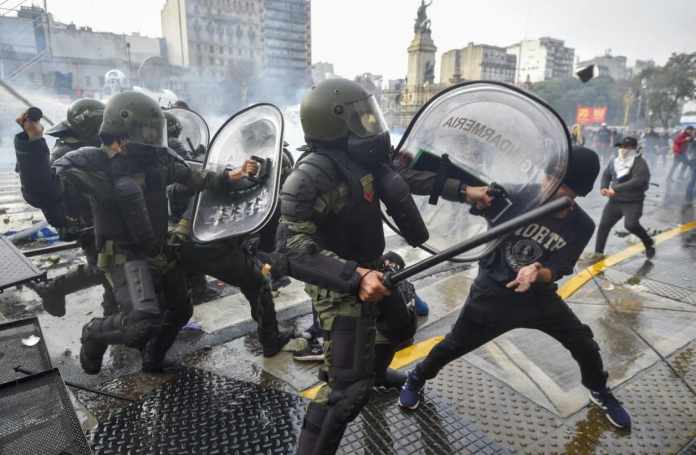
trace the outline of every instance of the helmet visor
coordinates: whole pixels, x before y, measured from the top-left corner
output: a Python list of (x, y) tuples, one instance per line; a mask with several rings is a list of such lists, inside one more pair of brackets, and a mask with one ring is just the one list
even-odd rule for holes
[(151, 121), (149, 122), (145, 122), (139, 125), (130, 133), (128, 138), (129, 142), (133, 142), (148, 146), (160, 148), (165, 148), (168, 146), (167, 135), (167, 126), (166, 122)]
[(346, 123), (350, 131), (359, 137), (363, 138), (377, 135), (387, 131), (388, 128), (380, 107), (373, 95), (365, 99), (350, 103), (345, 106), (345, 113)]

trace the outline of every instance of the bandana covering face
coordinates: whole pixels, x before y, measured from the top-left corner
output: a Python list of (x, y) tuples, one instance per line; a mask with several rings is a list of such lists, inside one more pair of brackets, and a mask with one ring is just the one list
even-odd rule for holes
[(633, 149), (620, 148), (618, 155), (614, 160), (614, 168), (618, 179), (622, 178), (628, 174), (633, 166), (635, 159), (637, 155), (637, 151)]

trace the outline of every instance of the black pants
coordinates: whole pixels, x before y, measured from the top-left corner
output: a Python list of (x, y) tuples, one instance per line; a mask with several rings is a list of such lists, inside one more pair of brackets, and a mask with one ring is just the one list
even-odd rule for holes
[(643, 202), (618, 202), (610, 200), (606, 205), (603, 211), (601, 220), (597, 232), (595, 252), (604, 253), (608, 237), (611, 230), (623, 216), (626, 230), (635, 235), (640, 239), (646, 248), (653, 246), (654, 242), (640, 223), (640, 219), (643, 211)]
[(278, 329), (275, 309), (270, 285), (254, 262), (254, 258), (247, 253), (242, 247), (233, 243), (219, 243), (209, 246), (187, 244), (181, 247), (181, 264), (187, 271), (206, 274), (214, 277), (230, 285), (238, 287), (250, 304), (251, 316), (257, 322), (259, 338), (262, 344), (277, 342)]
[[(594, 339), (591, 329), (580, 321), (564, 301), (554, 294), (544, 295), (545, 301), (530, 299), (532, 296), (517, 298), (512, 302), (500, 302), (500, 297), (488, 297), (477, 292), (475, 285), (454, 326), (446, 336), (416, 368), (416, 373), (423, 379), (433, 379), (445, 365), (470, 352), (508, 331), (518, 328), (537, 329), (554, 338), (569, 351), (580, 367), (582, 383), (589, 390), (602, 390), (606, 385), (607, 377), (599, 351), (599, 347)], [(485, 306), (498, 307), (500, 311), (482, 310)]]

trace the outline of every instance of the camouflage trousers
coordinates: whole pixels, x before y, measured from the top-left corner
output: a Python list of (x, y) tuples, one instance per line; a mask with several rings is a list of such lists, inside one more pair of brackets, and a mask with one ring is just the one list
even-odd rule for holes
[[(332, 388), (336, 380), (331, 372), (338, 368), (343, 369), (364, 368), (367, 374), (374, 374), (374, 358), (375, 344), (392, 344), (376, 328), (376, 323), (379, 312), (376, 304), (361, 302), (355, 295), (345, 294), (311, 285), (307, 285), (305, 289), (311, 299), (318, 316), (321, 327), (325, 334), (324, 345), (325, 358), (322, 372), (328, 377), (328, 381), (319, 391), (314, 401), (320, 404), (327, 405)], [(345, 320), (352, 321), (355, 327), (353, 337), (341, 337), (338, 342), (336, 323), (339, 319), (345, 327)]]

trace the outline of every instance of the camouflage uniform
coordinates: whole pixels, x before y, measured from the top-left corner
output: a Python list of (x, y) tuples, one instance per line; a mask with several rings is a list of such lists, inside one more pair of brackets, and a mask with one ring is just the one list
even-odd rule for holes
[[(309, 151), (299, 162), (281, 189), (281, 219), (272, 269), (286, 268), (289, 275), (306, 282), (326, 338), (324, 367), (328, 383), (308, 407), (298, 445), (298, 454), (334, 453), (338, 448), (345, 429), (368, 401), (374, 384), (401, 385), (405, 377), (387, 368), (402, 337), (410, 335), (402, 324), (414, 321), (394, 318), (392, 313), (409, 314), (402, 296), (395, 292), (374, 304), (360, 301), (358, 295), (362, 278), (357, 268), (380, 269), (385, 246), (381, 207), (382, 202), (408, 242), (417, 245), (427, 240), (427, 229), (410, 194), (432, 194), (456, 201), (462, 200), (462, 183), (427, 172), (417, 173), (404, 166), (400, 175), (389, 163), (391, 148), (388, 129), (376, 99), (357, 83), (336, 77), (316, 85), (302, 100), (300, 116)], [(415, 323), (407, 327), (415, 332)]]

